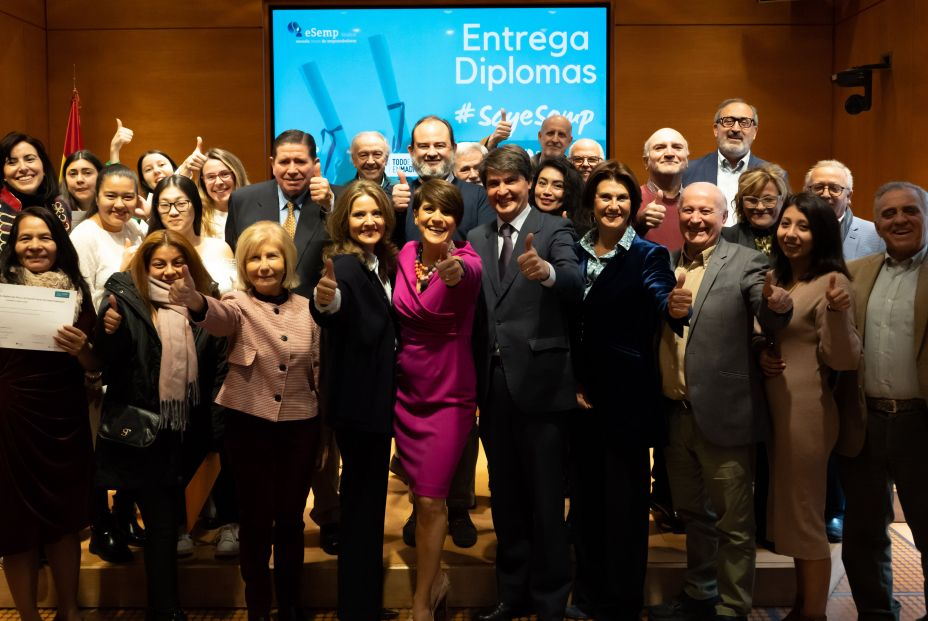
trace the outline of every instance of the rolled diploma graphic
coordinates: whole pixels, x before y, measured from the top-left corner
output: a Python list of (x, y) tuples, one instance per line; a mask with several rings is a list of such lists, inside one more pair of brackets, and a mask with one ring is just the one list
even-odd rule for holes
[(374, 35), (369, 37), (372, 55), (394, 132), (391, 148), (394, 153), (404, 151), (409, 139), (406, 135), (405, 108), (405, 102), (401, 101), (398, 93), (392, 59), (385, 35)]
[(332, 181), (342, 181), (352, 178), (356, 172), (348, 156), (350, 142), (340, 121), (333, 102), (326, 87), (316, 62), (310, 61), (301, 66), (301, 72), (306, 86), (323, 120), (325, 127), (322, 132), (320, 143), (324, 143), (327, 137), (330, 141), (325, 157), (323, 176)]

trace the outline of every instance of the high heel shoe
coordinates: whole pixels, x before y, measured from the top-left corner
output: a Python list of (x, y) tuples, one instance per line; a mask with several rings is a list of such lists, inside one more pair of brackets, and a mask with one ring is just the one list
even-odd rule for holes
[(450, 581), (447, 572), (442, 571), (439, 576), (432, 585), (431, 594), (431, 611), (433, 621), (445, 621), (448, 617), (448, 596), (450, 589)]

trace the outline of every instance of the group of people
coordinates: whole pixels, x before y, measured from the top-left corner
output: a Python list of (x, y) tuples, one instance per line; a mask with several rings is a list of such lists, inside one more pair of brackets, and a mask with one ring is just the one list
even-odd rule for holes
[[(747, 101), (722, 101), (712, 121), (719, 150), (690, 163), (686, 139), (671, 127), (657, 130), (644, 143), (645, 182), (588, 138), (573, 141), (569, 119), (554, 115), (542, 123), (536, 155), (506, 143), (512, 128), (503, 120), (482, 143), (456, 144), (448, 121), (428, 115), (414, 125), (408, 150), (418, 179), (387, 178), (388, 143), (378, 132), (361, 132), (350, 145), (358, 177), (343, 187), (322, 178), (313, 137), (299, 130), (284, 131), (272, 143), (272, 179), (251, 185), (238, 158), (223, 149), (195, 150), (179, 167), (160, 150), (143, 153), (136, 172), (114, 161), (133, 133), (119, 123), (106, 167), (87, 151), (68, 157), (60, 195), (42, 143), (18, 132), (0, 139), (0, 282), (72, 290), (78, 299), (74, 321), (54, 335), (58, 351), (0, 349), (0, 496), (11, 499), (0, 516), (0, 548), (8, 583), (24, 621), (38, 621), (34, 590), (41, 547), (53, 571), (61, 619), (76, 621), (80, 529), (92, 522), (91, 550), (124, 561), (124, 536), (144, 538), (149, 620), (183, 620), (175, 563), (185, 537), (182, 491), (208, 450), (219, 450), (223, 474), (212, 491), (226, 544), (238, 553), (250, 620), (270, 619), (273, 593), (281, 621), (299, 621), (305, 503), (311, 490), (337, 490), (337, 518), (324, 522), (322, 545), (338, 555), (338, 618), (372, 620), (382, 618), (384, 512), (390, 470), (408, 482), (413, 507), (402, 538), (417, 549), (413, 621), (430, 621), (445, 612), (450, 582), (440, 563), (446, 535), (464, 547), (477, 541), (470, 517), (478, 436), (486, 451), (495, 537), (498, 605), (478, 615), (479, 621), (507, 621), (513, 617), (639, 619), (643, 608), (650, 507), (663, 522), (686, 532), (687, 576), (682, 593), (648, 610), (657, 620), (747, 619), (752, 603), (756, 539), (796, 560), (796, 599), (789, 620), (824, 619), (831, 570), (829, 538), (838, 520), (844, 560), (860, 619), (897, 619), (887, 532), (894, 482), (925, 564), (928, 495), (919, 483), (928, 465), (917, 453), (928, 437), (928, 362), (921, 359), (927, 324), (926, 191), (912, 182), (890, 182), (876, 191), (872, 223), (851, 213), (852, 173), (836, 159), (817, 162), (794, 194), (784, 170), (751, 154), (759, 117)], [(100, 382), (105, 386), (98, 430), (92, 434), (88, 410)], [(110, 511), (106, 490), (118, 489)], [(134, 522), (137, 504), (146, 529)]]

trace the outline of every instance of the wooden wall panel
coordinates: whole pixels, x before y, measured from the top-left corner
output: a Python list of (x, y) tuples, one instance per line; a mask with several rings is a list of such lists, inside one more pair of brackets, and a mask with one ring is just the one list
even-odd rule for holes
[(45, 9), (45, 0), (0, 0), (0, 13), (26, 22), (43, 30), (46, 26)]
[(761, 4), (755, 0), (713, 0), (709, 3), (690, 0), (616, 0), (614, 15), (617, 25), (663, 24), (668, 25), (794, 24), (832, 24), (832, 7), (826, 2), (820, 1), (780, 2)]
[(614, 153), (642, 175), (641, 154), (644, 140), (655, 130), (666, 125), (680, 130), (688, 140), (692, 159), (717, 148), (712, 133), (712, 118), (719, 102), (730, 97), (743, 97), (758, 107), (759, 125), (753, 153), (786, 167), (795, 188), (812, 161), (831, 155), (831, 26), (773, 26), (617, 26), (615, 33), (615, 58), (616, 68)]
[(3, 69), (3, 89), (0, 107), (0, 136), (12, 130), (22, 131), (41, 139), (48, 145), (49, 132), (47, 106), (46, 59), (46, 35), (44, 27), (33, 22), (44, 23), (44, 11), (22, 10), (17, 13), (0, 12), (0, 65)]
[(121, 0), (47, 0), (48, 30), (72, 29), (85, 30), (125, 29), (194, 28), (261, 27), (263, 22), (262, 0), (159, 0), (155, 2), (129, 2)]
[(260, 28), (239, 29), (97, 30), (49, 31), (49, 97), (56, 101), (50, 121), (55, 148), (61, 149), (67, 117), (66, 103), (71, 90), (71, 62), (78, 66), (78, 86), (82, 100), (82, 128), (86, 146), (106, 159), (117, 116), (136, 133), (122, 155), (123, 162), (133, 166), (140, 152), (154, 148), (166, 151), (179, 163), (194, 149), (196, 136), (203, 136), (206, 147), (221, 146), (241, 156), (252, 180), (266, 179), (267, 169), (264, 159), (264, 119), (263, 36)]
[(871, 5), (835, 25), (835, 71), (852, 66), (878, 62), (881, 54), (892, 53), (892, 70), (874, 72), (872, 110), (855, 116), (849, 115), (843, 109), (845, 98), (861, 89), (835, 88), (833, 133), (836, 157), (846, 163), (854, 173), (856, 213), (868, 218), (872, 217), (872, 195), (879, 185), (890, 180), (905, 179), (928, 188), (928, 153), (923, 146), (923, 137), (928, 134), (928, 121), (922, 111), (923, 102), (928, 100), (928, 67), (924, 64), (928, 54), (928, 44), (922, 31), (928, 17), (928, 8), (922, 0), (886, 0)]

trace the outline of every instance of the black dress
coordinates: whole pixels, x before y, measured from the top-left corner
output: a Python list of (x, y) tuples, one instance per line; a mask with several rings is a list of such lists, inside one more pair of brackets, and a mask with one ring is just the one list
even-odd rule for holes
[[(77, 532), (89, 524), (88, 500), (93, 460), (93, 450), (84, 382), (84, 371), (75, 357), (64, 352), (0, 349), (0, 500), (0, 556), (24, 552), (45, 543), (55, 542), (66, 534)], [(89, 300), (84, 300), (76, 326), (90, 336), (94, 327), (95, 315)]]

